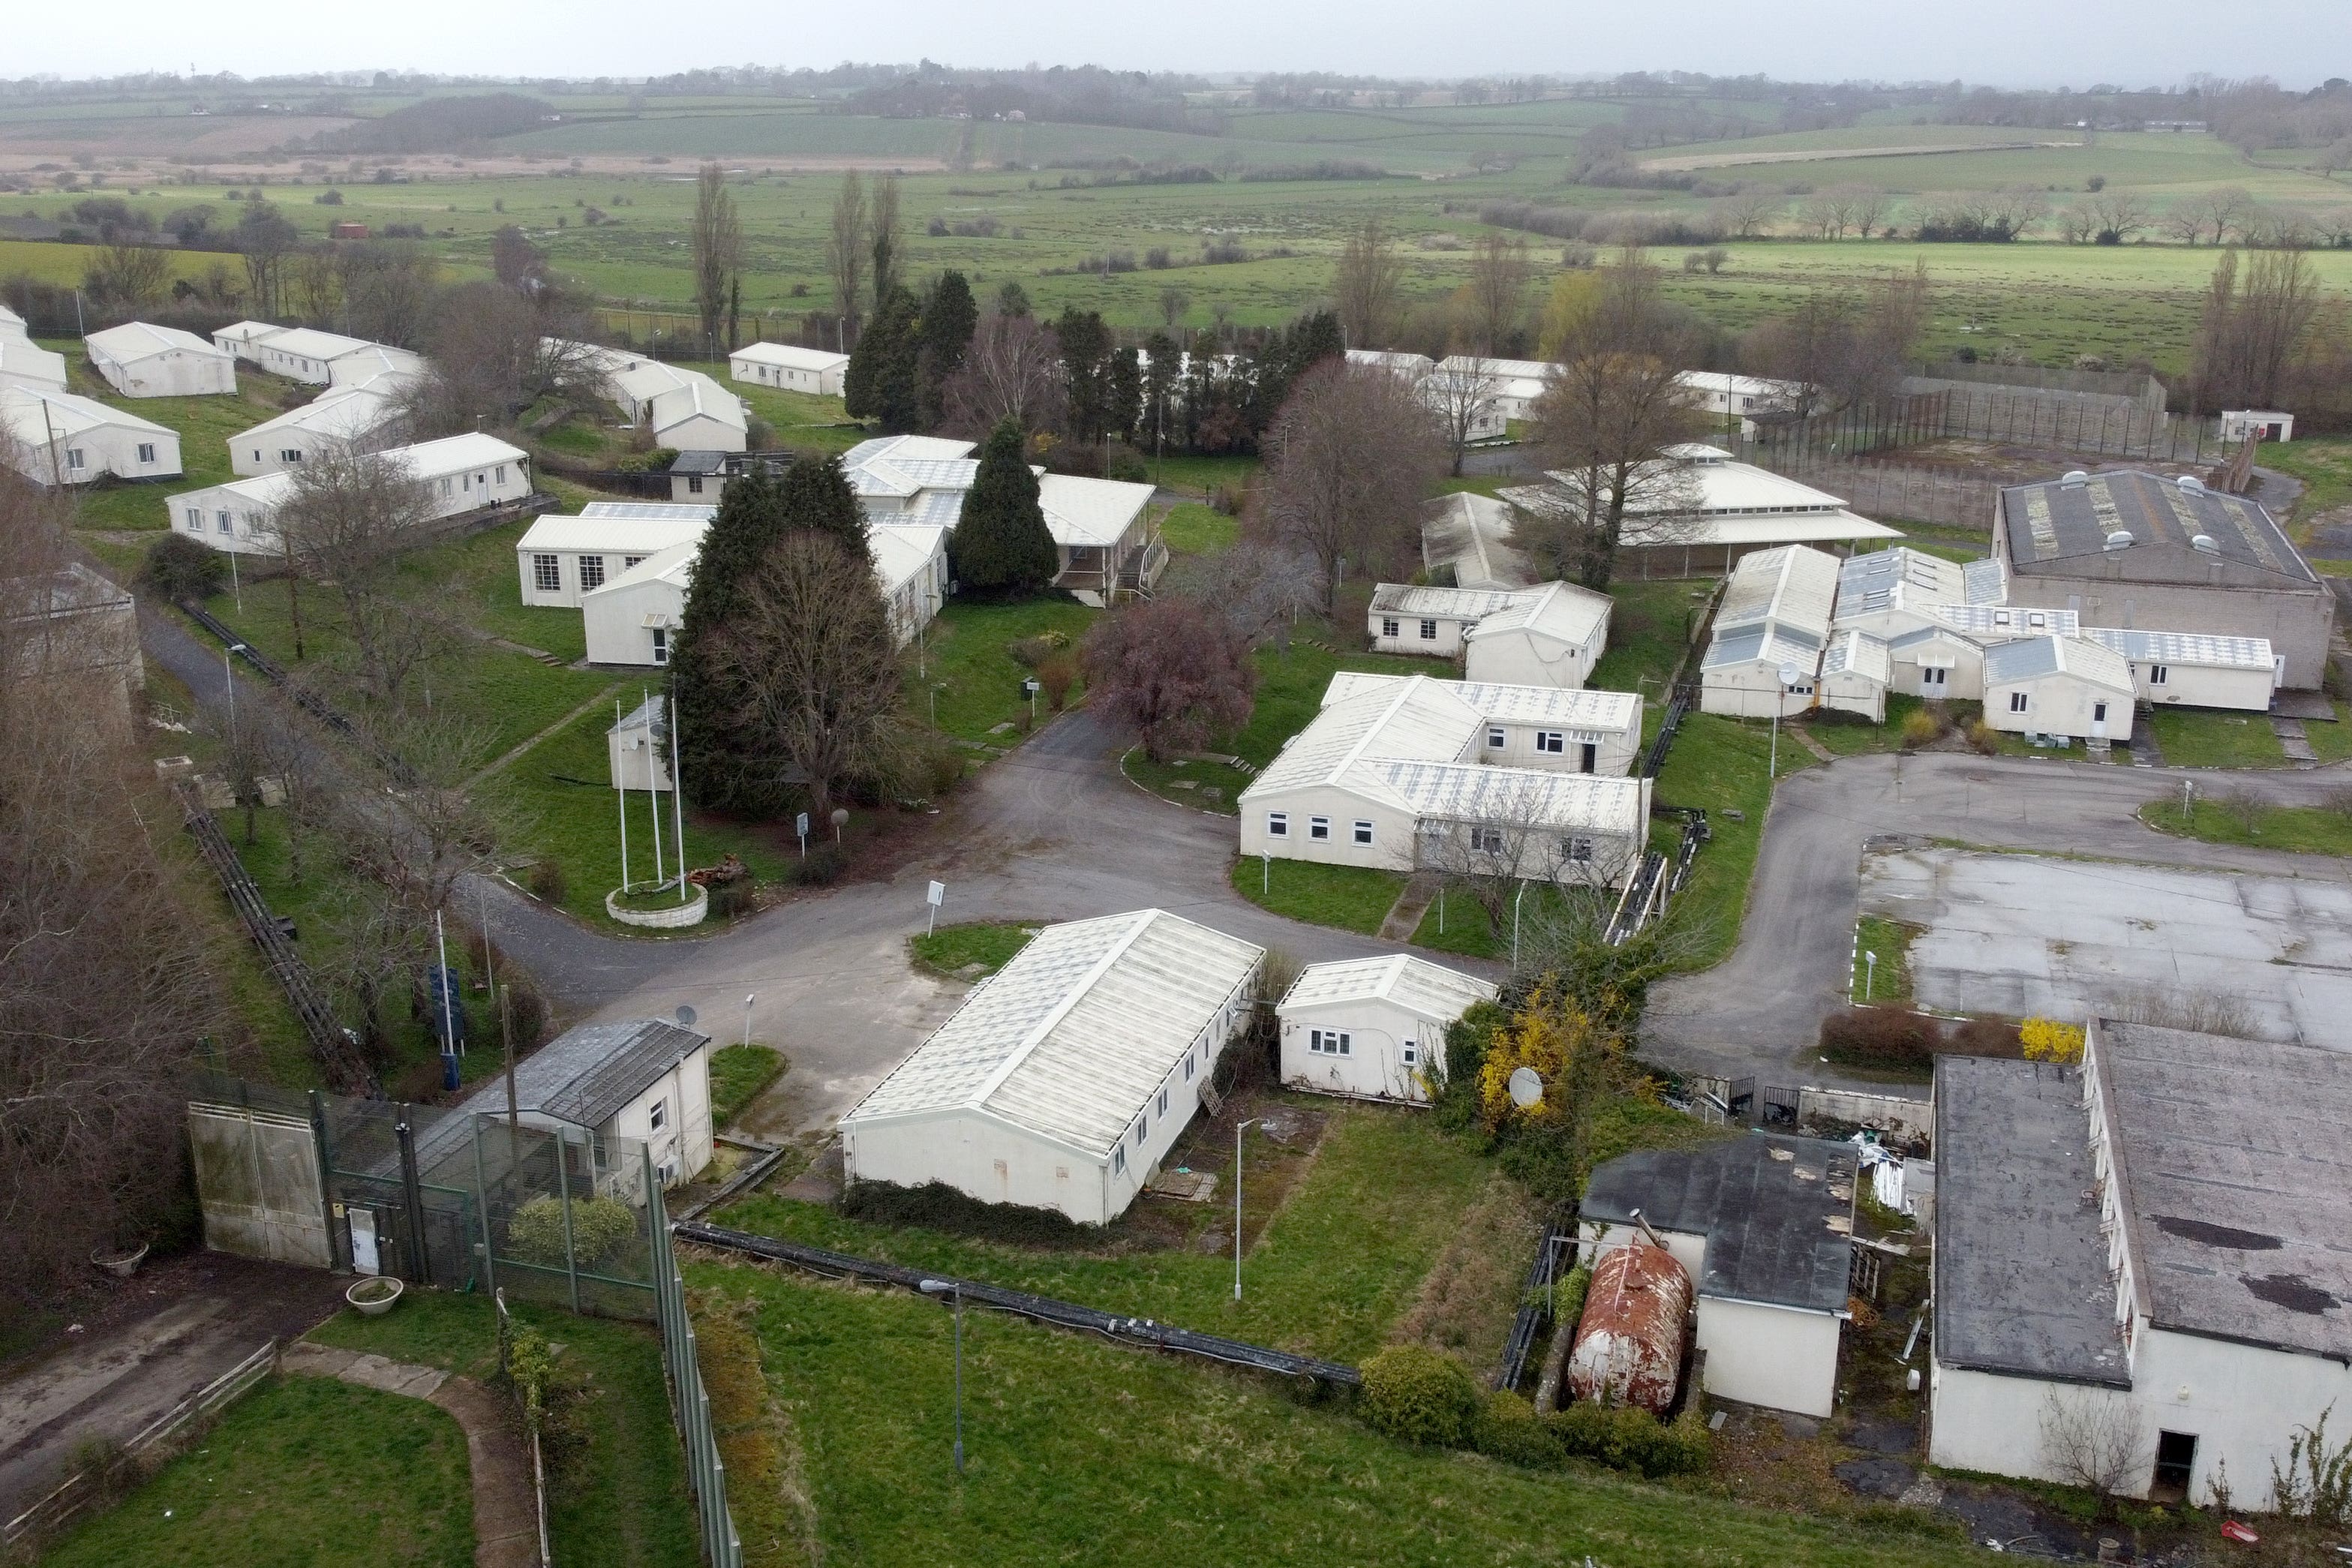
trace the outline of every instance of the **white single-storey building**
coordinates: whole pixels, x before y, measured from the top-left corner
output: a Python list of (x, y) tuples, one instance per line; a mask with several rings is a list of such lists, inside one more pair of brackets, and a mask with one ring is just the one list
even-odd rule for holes
[(2085, 637), (2044, 636), (1996, 645), (1985, 650), (1983, 719), (1993, 729), (2011, 732), (2093, 740), (2128, 740), (2132, 732), (2137, 693), (2129, 665), (2123, 655)]
[(846, 353), (762, 342), (734, 350), (730, 356), (730, 378), (739, 383), (824, 395), (840, 395), (849, 358)]
[(383, 376), (346, 387), (330, 387), (310, 402), (226, 438), (232, 471), (247, 479), (297, 467), (330, 445), (362, 447), (389, 428), (398, 414), (396, 390)]
[(1464, 747), (1449, 760), (1619, 776), (1630, 775), (1641, 758), (1643, 707), (1639, 694), (1594, 689), (1570, 689), (1435, 679), (1432, 678), (1340, 670), (1333, 675), (1319, 705), (1326, 708), (1376, 692), (1393, 694), (1405, 683), (1417, 680), (1466, 704), (1481, 721)]
[(1416, 384), (1436, 369), (1437, 362), (1426, 355), (1404, 351), (1384, 351), (1363, 349), (1349, 349), (1344, 352), (1347, 363), (1351, 366), (1386, 371), (1411, 384)]
[(1435, 416), (1449, 443), (1458, 435), (1466, 443), (1497, 440), (1507, 435), (1510, 419), (1517, 416), (1507, 412), (1505, 390), (1507, 383), (1490, 374), (1483, 374), (1475, 368), (1477, 362), (1450, 360), (1433, 368), (1414, 384), (1420, 399)]
[(595, 666), (667, 667), (673, 654), (700, 543), (698, 535), (694, 541), (658, 550), (580, 596), (587, 661)]
[(62, 391), (68, 386), (68, 373), (64, 355), (37, 345), (19, 330), (0, 321), (0, 388), (14, 386), (49, 391)]
[[(527, 498), (532, 492), (528, 455), (518, 447), (478, 432), (388, 450), (381, 456), (400, 465), (426, 487), (433, 521)], [(277, 554), (285, 548), (275, 525), (275, 511), (293, 495), (296, 482), (290, 470), (283, 470), (173, 495), (165, 501), (170, 525), (221, 550), (247, 554)]]
[[(94, 721), (103, 718), (125, 739), (132, 732), (134, 696), (142, 687), (143, 670), (134, 599), (128, 591), (79, 562), (68, 560), (53, 569), (30, 574), (12, 574), (0, 565), (0, 623), (6, 626), (3, 647), (11, 657), (0, 666), (0, 679), (20, 687), (39, 689), (43, 702)], [(10, 563), (17, 574), (23, 574), (23, 563)]]
[(1156, 490), (1153, 485), (1039, 471), (1039, 508), (1058, 552), (1060, 568), (1053, 583), (1089, 605), (1101, 608), (1113, 603), (1119, 594), (1150, 590), (1167, 563), (1168, 552), (1149, 518), (1149, 505)]
[(749, 448), (747, 411), (740, 399), (705, 374), (615, 350), (598, 349), (594, 358), (604, 375), (605, 394), (616, 405), (628, 424), (646, 429), (656, 445), (680, 450), (741, 452)]
[(180, 437), (171, 428), (79, 395), (21, 385), (0, 385), (0, 458), (44, 486), (73, 486), (110, 477), (126, 479), (169, 479), (183, 473)]
[(252, 320), (245, 320), (215, 331), (212, 335), (214, 344), (244, 363), (258, 367), (261, 363), (260, 344), (263, 340), (289, 330), (276, 324)]
[(1583, 746), (1544, 754), (1559, 761), (1526, 766), (1488, 765), (1474, 759), (1490, 734), (1486, 716), (1462, 693), (1473, 688), (1416, 676), (1336, 697), (1256, 776), (1238, 798), (1241, 854), (1410, 872), (1425, 867), (1573, 885), (1616, 886), (1637, 866), (1646, 837), (1650, 781), (1575, 771), (1585, 756)]
[(1635, 1216), (1654, 1230), (1696, 1285), (1696, 1347), (1706, 1353), (1705, 1393), (1717, 1398), (1821, 1418), (1832, 1414), (1842, 1326), (1848, 1315), (1858, 1154), (1847, 1144), (1756, 1132), (1689, 1149), (1636, 1151), (1594, 1167), (1580, 1208), (1582, 1262), (1643, 1237)]
[(1382, 583), (1376, 584), (1368, 607), (1367, 629), (1374, 651), (1454, 659), (1462, 654), (1465, 631), (1481, 617), (1514, 605), (1521, 590), (1454, 588)]
[(380, 384), (387, 391), (420, 377), (426, 366), (425, 357), (415, 352), (370, 342), (358, 351), (343, 353), (328, 361), (331, 385), (338, 387)]
[(1368, 608), (1367, 630), (1376, 651), (1461, 658), (1470, 679), (1504, 684), (1580, 687), (1605, 649), (1613, 601), (1606, 595), (1555, 581), (1521, 589), (1445, 588), (1391, 584), (1377, 584)]
[(1799, 382), (1716, 372), (1682, 372), (1675, 378), (1694, 408), (1726, 425), (1737, 420), (1741, 436), (1753, 437), (1757, 428), (1756, 416), (1794, 409), (1801, 399), (1805, 387)]
[(2273, 410), (2225, 410), (2221, 414), (2219, 434), (2221, 442), (2242, 442), (2250, 437), (2263, 441), (2288, 441), (2293, 439), (2294, 415)]
[(1530, 417), (1535, 405), (1559, 366), (1549, 362), (1497, 358), (1472, 355), (1454, 355), (1436, 363), (1436, 374), (1453, 374), (1481, 378), (1492, 384), (1493, 408), (1497, 417), (1505, 421), (1523, 421)]
[(1889, 647), (1884, 640), (1860, 630), (1835, 629), (1823, 651), (1816, 686), (1820, 707), (1856, 713), (1877, 724), (1885, 721), (1885, 698), (1892, 672)]
[(135, 321), (85, 335), (84, 345), (89, 366), (121, 395), (131, 398), (236, 394), (236, 357), (206, 339), (180, 329)]
[[(233, 349), (239, 358), (251, 357), (260, 369), (312, 384), (326, 385), (335, 382), (337, 362), (349, 360), (357, 365), (373, 367), (373, 362), (366, 356), (380, 346), (364, 340), (308, 328), (286, 328), (246, 336), (243, 349)], [(215, 334), (215, 341), (218, 344), (222, 334)], [(236, 332), (236, 326), (224, 331)]]
[(870, 522), (880, 524), (902, 522), (953, 526), (959, 519), (964, 495), (971, 487), (978, 467), (972, 442), (943, 437), (913, 435), (876, 437), (856, 444), (843, 454), (843, 468)]
[(2137, 699), (2149, 703), (2266, 711), (2271, 705), (2283, 664), (2266, 638), (2087, 626), (2080, 634), (2126, 658)]
[(665, 792), (671, 790), (670, 754), (663, 721), (667, 698), (655, 692), (618, 720), (608, 731), (608, 769), (612, 786), (618, 791)]
[(1475, 1004), (1496, 1000), (1496, 985), (1405, 953), (1307, 965), (1277, 1006), (1281, 1079), (1287, 1088), (1360, 1098), (1428, 1102), (1432, 1085), (1444, 1079), (1445, 1030)]
[(1708, 647), (1701, 661), (1701, 711), (1743, 717), (1790, 716), (1811, 709), (1838, 592), (1839, 559), (1807, 546), (1788, 545), (1747, 555), (1738, 560), (1718, 605)]
[(2241, 1506), (2269, 1510), (2294, 1437), (2352, 1409), (2352, 1054), (2329, 1048), (2225, 1037), (2097, 1019), (2089, 1025), (2082, 1067), (1954, 1056), (1938, 1057), (1934, 1100), (1937, 1179), (1933, 1258), (1928, 1461), (1950, 1468), (2066, 1481), (2087, 1427), (2126, 1465), (2117, 1489), (2128, 1496), (2210, 1506), (2223, 1482)]
[(521, 602), (529, 606), (580, 608), (583, 596), (630, 572), (656, 554), (681, 544), (698, 545), (715, 510), (711, 506), (622, 502), (589, 504), (578, 516), (550, 514), (536, 519), (516, 544)]
[(937, 616), (944, 602), (948, 581), (947, 539), (950, 530), (936, 526), (908, 525), (869, 530), (867, 542), (877, 581), (889, 613), (895, 641), (903, 647)]
[(1055, 1210), (1082, 1224), (1108, 1224), (1139, 1194), (1193, 1113), (1227, 1046), (1250, 1020), (1265, 956), (1263, 948), (1158, 909), (1046, 926), (997, 973), (978, 986), (947, 1022), (841, 1120), (844, 1180), (914, 1187), (940, 1182), (981, 1201)]
[[(536, 1127), (582, 1130), (605, 1139), (631, 1139), (644, 1145), (656, 1174), (666, 1187), (690, 1181), (711, 1161), (714, 1131), (709, 1087), (710, 1037), (666, 1020), (640, 1019), (576, 1026), (518, 1061), (513, 1072), (520, 1120)], [(505, 1079), (494, 1071), (462, 1102), (415, 1140), (416, 1160), (426, 1182), (444, 1169), (457, 1176), (450, 1184), (471, 1187), (475, 1168), (475, 1121), (478, 1117), (502, 1123), (508, 1105)], [(632, 1166), (613, 1171), (608, 1194), (627, 1202), (642, 1201), (644, 1177)]]

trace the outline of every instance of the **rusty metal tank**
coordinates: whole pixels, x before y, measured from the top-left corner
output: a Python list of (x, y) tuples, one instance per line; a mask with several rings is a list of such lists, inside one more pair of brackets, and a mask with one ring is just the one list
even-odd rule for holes
[(1637, 1242), (1607, 1251), (1593, 1268), (1566, 1374), (1575, 1400), (1635, 1405), (1662, 1415), (1672, 1405), (1677, 1388), (1685, 1329), (1692, 1297), (1691, 1280), (1679, 1262), (1663, 1247)]

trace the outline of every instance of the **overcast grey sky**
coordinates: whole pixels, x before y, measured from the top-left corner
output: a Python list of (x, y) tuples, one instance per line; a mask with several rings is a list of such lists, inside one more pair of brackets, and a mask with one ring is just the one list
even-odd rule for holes
[(1471, 5), (1417, 0), (1194, 0), (1156, 6), (1101, 0), (1025, 0), (1019, 4), (903, 0), (884, 6), (715, 0), (674, 11), (639, 0), (403, 0), (394, 5), (337, 0), (102, 0), (79, 6), (19, 0), (0, 33), (0, 77), (50, 72), (77, 76), (148, 69), (268, 72), (373, 68), (503, 75), (641, 75), (735, 61), (792, 66), (928, 58), (957, 65), (1083, 64), (1210, 71), (1320, 69), (1413, 76), (1599, 72), (1675, 68), (1791, 79), (1963, 79), (2003, 85), (2171, 84), (2198, 70), (2230, 76), (2266, 74), (2296, 88), (2352, 72), (2352, 0), (2273, 0), (2237, 8), (2216, 0), (1685, 0), (1662, 5), (1583, 0), (1488, 0)]

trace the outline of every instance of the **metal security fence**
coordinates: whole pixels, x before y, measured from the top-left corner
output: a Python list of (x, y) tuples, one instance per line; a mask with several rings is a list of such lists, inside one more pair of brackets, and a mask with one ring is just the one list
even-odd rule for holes
[(744, 1552), (727, 1502), (727, 1468), (719, 1449), (708, 1396), (699, 1373), (696, 1335), (673, 1250), (660, 1184), (647, 1163), (644, 1176), (646, 1205), (659, 1240), (652, 1251), (656, 1305), (675, 1419), (686, 1451), (689, 1479), (696, 1497), (706, 1560), (713, 1568), (741, 1568)]

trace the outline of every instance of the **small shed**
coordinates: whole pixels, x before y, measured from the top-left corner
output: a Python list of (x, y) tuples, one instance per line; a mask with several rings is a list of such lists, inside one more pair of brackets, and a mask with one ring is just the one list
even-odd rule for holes
[(1452, 658), (1461, 654), (1465, 632), (1483, 617), (1512, 606), (1517, 600), (1520, 589), (1469, 589), (1383, 583), (1376, 585), (1369, 605), (1367, 629), (1376, 651)]
[(1859, 714), (1878, 724), (1885, 721), (1885, 698), (1893, 671), (1887, 642), (1857, 630), (1835, 631), (1822, 656), (1817, 688), (1820, 707)]
[(621, 719), (608, 731), (608, 766), (613, 788), (622, 791), (668, 791), (673, 787), (669, 765), (669, 743), (665, 721), (665, 696), (654, 693)]
[(730, 356), (730, 377), (737, 383), (823, 395), (841, 395), (849, 358), (846, 353), (761, 341), (733, 351)]
[(1758, 1132), (1690, 1148), (1634, 1152), (1594, 1167), (1580, 1210), (1581, 1237), (1590, 1258), (1643, 1239), (1640, 1223), (1652, 1227), (1696, 1283), (1696, 1345), (1706, 1353), (1705, 1392), (1719, 1398), (1822, 1418), (1832, 1414), (1842, 1322), (1848, 1315), (1857, 1153), (1849, 1144)]
[(1055, 1210), (1082, 1224), (1106, 1225), (1132, 1204), (1192, 1118), (1225, 1048), (1251, 1016), (1265, 955), (1263, 948), (1162, 910), (1148, 910), (1045, 927), (1000, 973), (976, 988), (944, 1026), (871, 1090), (840, 1122), (845, 1179), (919, 1186), (940, 1182), (983, 1202)]
[(2269, 410), (2224, 410), (2221, 416), (2220, 437), (2223, 442), (2242, 442), (2251, 437), (2260, 441), (2290, 441), (2293, 437), (2294, 416), (2290, 413)]
[(1431, 1083), (1444, 1076), (1445, 1030), (1474, 1005), (1496, 997), (1495, 984), (1405, 953), (1317, 964), (1306, 967), (1278, 1005), (1281, 1079), (1289, 1088), (1357, 1098), (1427, 1103)]
[(2127, 741), (2132, 733), (2136, 694), (2130, 666), (2123, 655), (2088, 637), (2047, 636), (2005, 643), (1988, 648), (1984, 656), (1984, 720), (1994, 730), (2075, 739)]
[(89, 365), (121, 396), (131, 398), (236, 394), (235, 356), (205, 338), (180, 329), (134, 321), (88, 334), (83, 341)]

